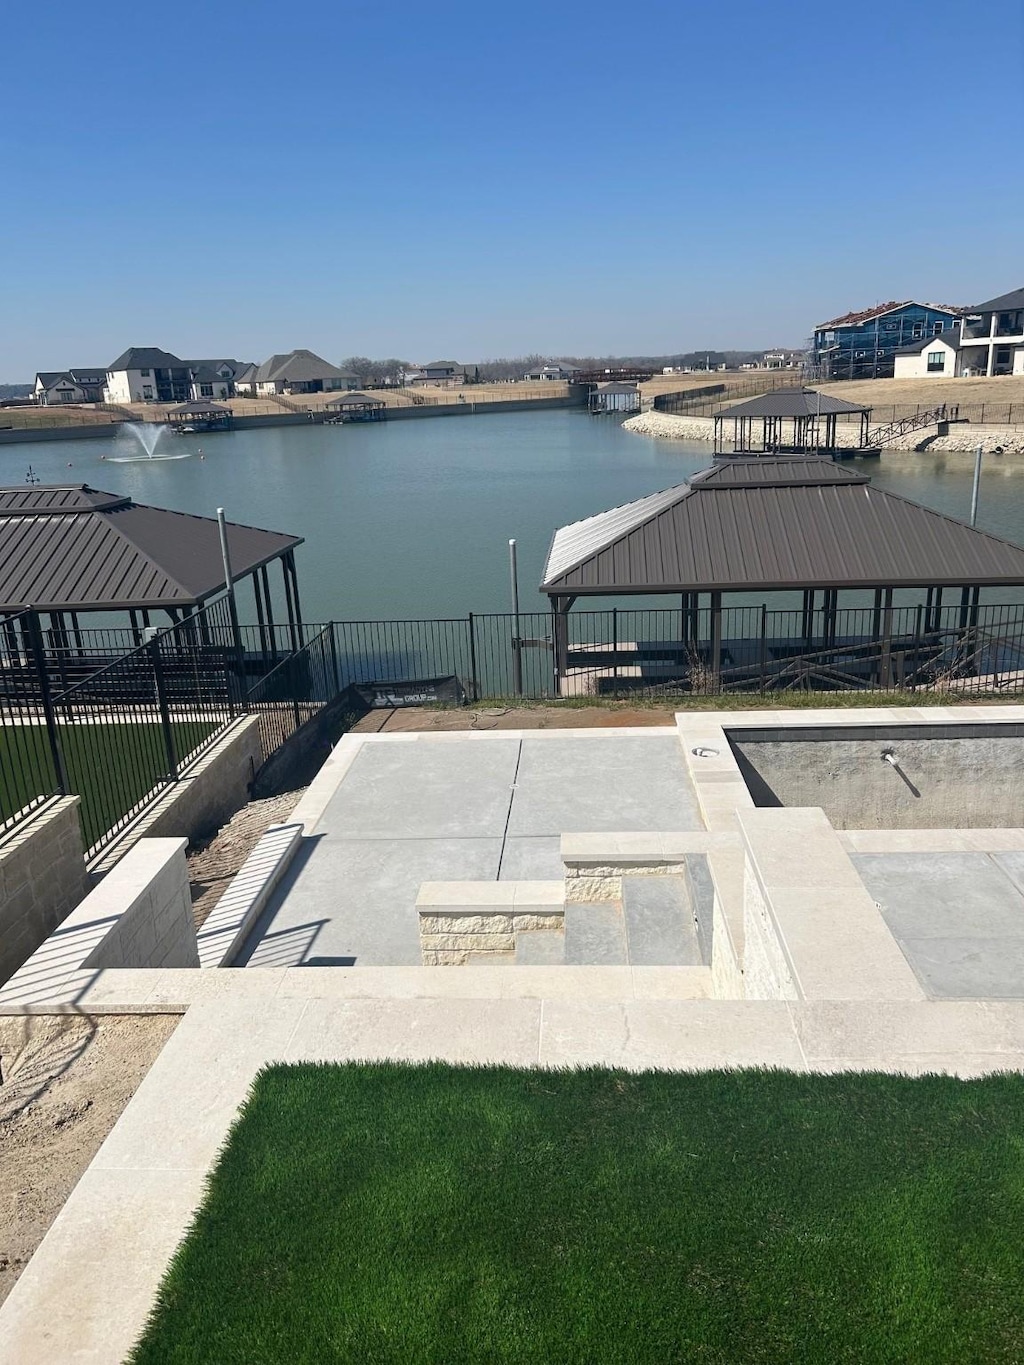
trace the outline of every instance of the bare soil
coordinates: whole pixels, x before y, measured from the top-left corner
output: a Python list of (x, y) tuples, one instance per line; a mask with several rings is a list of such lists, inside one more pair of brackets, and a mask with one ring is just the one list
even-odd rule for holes
[(559, 707), (539, 705), (504, 707), (499, 705), (452, 709), (408, 708), (371, 711), (353, 726), (353, 731), (362, 733), (430, 731), (459, 731), (609, 728), (674, 725), (677, 706), (638, 706), (628, 703), (608, 703), (598, 707)]
[(283, 794), (251, 802), (242, 808), (206, 842), (188, 854), (189, 873), (196, 928), (200, 928), (214, 908), (230, 882), (269, 826), (286, 820), (302, 796), (304, 787)]
[(5, 1299), (39, 1243), (176, 1026), (177, 1015), (134, 1015), (94, 1017), (72, 1015), (0, 1017), (0, 1303)]

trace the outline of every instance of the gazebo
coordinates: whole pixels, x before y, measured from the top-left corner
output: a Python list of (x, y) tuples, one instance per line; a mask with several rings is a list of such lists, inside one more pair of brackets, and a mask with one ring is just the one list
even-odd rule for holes
[(325, 419), (328, 424), (335, 424), (353, 422), (380, 421), (385, 419), (386, 405), (383, 400), (373, 398), (362, 391), (349, 392), (326, 403), (326, 410), (332, 414)]
[[(868, 477), (821, 456), (723, 460), (684, 483), (561, 528), (553, 536), (541, 586), (552, 607), (555, 686), (560, 695), (574, 690), (573, 675), (655, 677), (686, 681), (699, 667), (713, 687), (782, 685), (883, 686), (895, 681), (1024, 669), (1024, 626), (1020, 608), (980, 606), (981, 589), (1024, 585), (1024, 548), (873, 485)], [(677, 599), (678, 611), (630, 614), (631, 619), (668, 618), (657, 641), (625, 640), (589, 621), (583, 642), (570, 644), (570, 609), (579, 599), (620, 598), (641, 595)], [(768, 605), (764, 595), (800, 591), (800, 608)], [(723, 598), (743, 593), (745, 604), (723, 608)], [(959, 601), (943, 604), (943, 592), (959, 589)]]
[(183, 403), (170, 409), (167, 414), (167, 422), (178, 434), (229, 429), (232, 423), (233, 415), (231, 409), (204, 399)]
[[(845, 451), (858, 454), (877, 453), (869, 448), (870, 408), (809, 389), (779, 389), (722, 409), (714, 415), (714, 451), (716, 456), (726, 452), (725, 422), (732, 421), (732, 454), (762, 455), (767, 454), (820, 454), (825, 452), (832, 456)], [(837, 418), (859, 416), (859, 432), (856, 446), (837, 447)]]
[[(131, 498), (79, 484), (0, 487), (0, 618), (5, 618), (10, 638), (10, 620), (29, 607), (48, 617), (51, 639), (83, 649), (81, 615), (96, 613), (127, 615), (132, 637), (141, 645), (144, 631), (160, 613), (173, 625), (186, 620), (227, 587), (218, 520), (134, 503)], [(269, 566), (280, 561), (289, 639), (293, 650), (301, 646), (301, 616), (294, 551), (303, 538), (227, 521), (225, 530), (233, 584), (250, 580), (263, 651), (274, 656), (277, 651)], [(196, 626), (202, 640), (207, 618), (199, 613)]]

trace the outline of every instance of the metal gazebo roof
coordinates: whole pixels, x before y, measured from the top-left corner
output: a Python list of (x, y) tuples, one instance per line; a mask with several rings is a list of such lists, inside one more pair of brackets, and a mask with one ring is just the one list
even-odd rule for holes
[(768, 392), (719, 411), (716, 416), (724, 418), (749, 417), (808, 418), (838, 414), (862, 414), (871, 410), (867, 407), (812, 390), (804, 389), (781, 389)]
[(678, 486), (558, 529), (553, 538), (540, 590), (552, 596), (603, 595), (674, 592), (767, 591), (788, 589), (1024, 585), (1024, 548), (870, 484), (870, 479), (823, 458), (796, 456), (725, 461)]
[[(82, 486), (24, 486), (0, 488), (0, 611), (10, 613), (30, 605), (40, 611), (83, 611), (180, 608), (197, 605), (225, 587), (217, 520), (133, 503), (130, 498)], [(227, 532), (233, 578), (240, 578), (282, 556), (303, 542), (300, 537), (229, 522)]]

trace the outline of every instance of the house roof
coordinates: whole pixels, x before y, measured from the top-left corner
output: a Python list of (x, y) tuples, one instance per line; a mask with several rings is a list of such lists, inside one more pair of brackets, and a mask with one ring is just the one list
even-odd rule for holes
[(186, 362), (168, 352), (152, 347), (130, 347), (106, 368), (108, 373), (131, 370), (161, 368), (182, 368), (186, 366)]
[(809, 389), (777, 389), (720, 410), (718, 417), (776, 417), (787, 418), (823, 416), (848, 413), (865, 413), (871, 411), (867, 407)]
[(226, 366), (230, 370), (232, 379), (237, 378), (240, 373), (249, 368), (249, 362), (240, 362), (232, 358), (215, 358), (211, 359), (190, 359), (183, 362), (192, 370), (194, 379), (201, 381), (213, 381), (221, 378), (219, 371)]
[[(40, 610), (117, 610), (194, 606), (225, 587), (217, 519), (136, 504), (128, 497), (81, 485), (0, 487), (0, 611), (13, 612), (30, 605)], [(228, 522), (227, 533), (233, 573), (240, 578), (302, 543), (299, 537)]]
[(954, 338), (952, 328), (950, 331), (927, 336), (895, 350), (892, 354), (899, 355), (919, 354), (937, 343), (945, 345), (954, 351), (959, 350), (959, 332)]
[(633, 382), (612, 381), (610, 382), (596, 384), (596, 392), (605, 394), (628, 393), (637, 393), (637, 384)]
[(44, 387), (51, 388), (58, 384), (61, 380), (66, 379), (77, 385), (104, 383), (106, 376), (106, 367), (75, 367), (64, 371), (54, 372), (37, 372), (35, 381), (43, 383)]
[(250, 362), (236, 374), (235, 379), (236, 384), (243, 382), (253, 382), (255, 378), (257, 367), (255, 364)]
[(798, 588), (854, 588), (1024, 584), (1024, 548), (872, 485), (869, 478), (819, 457), (759, 457), (725, 461), (682, 484), (559, 529), (553, 538), (540, 590), (549, 594), (588, 595), (697, 591), (771, 591)]
[(1019, 288), (1001, 296), (989, 300), (970, 309), (971, 313), (1024, 310), (1024, 288)]
[(352, 377), (351, 373), (334, 366), (311, 351), (304, 349), (297, 349), (285, 354), (275, 354), (254, 369), (254, 373), (250, 376), (246, 372), (246, 378), (259, 382), (281, 382), (286, 380), (294, 382), (307, 382), (327, 378), (345, 378)]
[(886, 302), (864, 310), (852, 312), (815, 325), (815, 330), (858, 325), (897, 310), (910, 306), (917, 306), (945, 312), (957, 317), (962, 315), (966, 309), (960, 306), (930, 303), (919, 303), (913, 300)]
[(463, 368), (458, 362), (449, 360), (437, 360), (421, 365), (422, 370), (441, 369), (445, 369), (458, 370)]

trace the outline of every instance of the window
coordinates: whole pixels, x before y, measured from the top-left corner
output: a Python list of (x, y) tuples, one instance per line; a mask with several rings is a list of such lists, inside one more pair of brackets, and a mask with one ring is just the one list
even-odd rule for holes
[(865, 350), (859, 350), (855, 352), (855, 358), (865, 358), (869, 353)]
[(940, 335), (944, 329), (944, 325), (941, 321), (933, 323), (933, 335)]
[(884, 325), (886, 331), (896, 331), (898, 328), (898, 324), (894, 322), (889, 322)]
[(153, 390), (151, 385), (143, 385), (143, 400), (151, 400), (153, 396)]
[(140, 375), (143, 377), (151, 377), (151, 372), (149, 368), (140, 370)]
[(912, 339), (921, 339), (924, 334), (924, 324), (920, 322), (913, 324), (912, 333)]
[(213, 397), (213, 383), (200, 383), (200, 392), (202, 397), (209, 398)]
[(74, 394), (73, 390), (67, 389), (59, 389), (57, 392), (58, 399), (62, 402), (73, 402)]
[(944, 372), (945, 354), (943, 350), (929, 351), (927, 357), (927, 372)]

